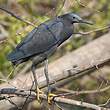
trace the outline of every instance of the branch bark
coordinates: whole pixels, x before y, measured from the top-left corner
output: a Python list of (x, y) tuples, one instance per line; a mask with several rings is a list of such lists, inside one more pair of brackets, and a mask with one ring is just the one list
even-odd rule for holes
[[(78, 101), (74, 100), (61, 97), (54, 97), (52, 101), (55, 102), (60, 105), (61, 103), (64, 104), (70, 105), (75, 106), (73, 105), (87, 108), (90, 108), (96, 110), (110, 110), (109, 108), (107, 108), (101, 107), (97, 105), (84, 102), (80, 101)], [(33, 92), (32, 91), (30, 95), (30, 91), (21, 90), (9, 88), (3, 88), (5, 89), (0, 89), (0, 93), (3, 94), (14, 94), (18, 96), (26, 97), (27, 96), (31, 96), (28, 98), (32, 99), (36, 99), (36, 94)], [(44, 94), (40, 94), (40, 98), (41, 98), (45, 100), (47, 100), (47, 96)], [(3, 101), (3, 98), (2, 99)]]
[[(53, 84), (54, 84), (55, 81), (61, 83), (60, 81), (64, 80), (64, 79), (68, 80), (68, 78), (75, 78), (82, 75), (90, 73), (89, 69), (90, 70), (95, 70), (97, 65), (101, 66), (110, 61), (110, 37), (110, 33), (107, 34), (99, 38), (84, 46), (80, 48), (73, 52), (67, 54), (61, 58), (57, 60), (50, 64), (49, 65), (49, 73), (50, 83)], [(0, 88), (7, 87), (12, 87), (11, 85), (15, 86), (17, 88), (22, 89), (22, 88), (26, 90), (30, 88), (32, 84), (31, 73), (29, 72), (28, 74), (24, 75), (20, 75), (16, 76), (13, 80), (9, 81), (9, 83), (5, 83), (1, 85), (0, 84)], [(46, 82), (45, 77), (43, 73), (43, 68), (40, 68), (36, 70), (37, 78), (38, 76), (38, 81), (40, 88), (42, 88), (46, 86)], [(8, 109), (12, 107), (10, 104), (5, 101), (4, 102), (0, 102), (0, 109), (4, 109), (6, 110), (6, 106), (8, 106)], [(17, 104), (23, 103), (23, 100), (17, 99), (18, 98), (14, 99)], [(4, 105), (1, 103), (5, 103)], [(25, 79), (28, 78), (28, 80)]]

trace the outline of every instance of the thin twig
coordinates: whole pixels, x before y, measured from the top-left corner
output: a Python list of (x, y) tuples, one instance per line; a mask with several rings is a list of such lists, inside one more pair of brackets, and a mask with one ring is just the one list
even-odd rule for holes
[(28, 100), (31, 95), (32, 89), (34, 85), (34, 80), (33, 82), (30, 90), (30, 94), (27, 96), (25, 101), (22, 107), (22, 110), (23, 110), (24, 107)]
[(103, 104), (97, 105), (103, 107), (110, 103), (110, 98)]
[(65, 4), (66, 0), (63, 0), (63, 2), (61, 6), (57, 12), (56, 11), (56, 16), (58, 16), (58, 15), (63, 8)]
[(110, 26), (103, 26), (105, 27), (97, 28), (97, 29), (85, 32), (81, 32), (75, 33), (74, 34), (87, 35), (92, 34), (90, 33), (101, 31), (107, 29), (109, 29), (110, 27)]
[(11, 96), (13, 95), (9, 96), (0, 96), (0, 101), (3, 100), (7, 100), (9, 98), (15, 97), (15, 95)]
[(60, 110), (65, 110), (63, 109), (62, 109), (56, 102), (55, 104), (59, 109)]
[(55, 88), (57, 91), (70, 93), (71, 94), (75, 94), (79, 95), (84, 94), (92, 94), (104, 92), (110, 89), (110, 85), (106, 87), (105, 88), (93, 90), (79, 91), (75, 91), (61, 88)]
[(29, 21), (26, 20), (17, 15), (16, 15), (7, 9), (6, 9), (2, 7), (0, 7), (0, 9), (4, 11), (17, 19), (29, 25), (36, 27), (34, 24)]
[(12, 98), (6, 98), (6, 100), (7, 100), (13, 105), (18, 109), (16, 110), (19, 110), (19, 106), (18, 108), (17, 104), (14, 103), (11, 99)]
[(101, 14), (101, 11), (97, 10), (92, 8), (92, 9), (88, 7), (83, 3), (79, 0), (75, 0), (78, 4), (79, 5), (82, 7), (84, 7), (88, 9), (99, 13), (100, 12)]

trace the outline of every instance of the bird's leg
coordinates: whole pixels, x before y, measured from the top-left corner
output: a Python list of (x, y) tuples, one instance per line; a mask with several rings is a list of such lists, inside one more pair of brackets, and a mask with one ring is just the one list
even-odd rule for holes
[(45, 63), (44, 70), (45, 75), (47, 83), (48, 91), (47, 89), (47, 94), (51, 93), (50, 92), (50, 90), (49, 80), (48, 71), (48, 59), (46, 59), (44, 63)]
[(38, 86), (38, 83), (35, 72), (35, 65), (33, 63), (31, 69), (32, 71), (35, 84), (35, 88), (36, 86), (35, 90), (37, 93), (37, 99), (39, 102), (39, 93), (41, 92)]
[(51, 93), (51, 88), (49, 82), (48, 69), (48, 59), (46, 59), (44, 63), (45, 63), (44, 70), (45, 75), (47, 83), (47, 100), (50, 105), (52, 99), (54, 98), (51, 98), (57, 95)]

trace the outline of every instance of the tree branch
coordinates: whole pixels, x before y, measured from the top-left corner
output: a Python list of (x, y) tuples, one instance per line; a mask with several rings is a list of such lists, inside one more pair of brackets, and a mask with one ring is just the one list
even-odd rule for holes
[[(51, 101), (57, 102), (55, 103), (59, 104), (63, 103), (61, 104), (73, 105), (74, 107), (74, 105), (82, 107), (89, 108), (96, 110), (110, 110), (110, 109), (105, 108), (98, 106), (94, 104), (86, 103), (87, 102), (78, 101), (70, 99), (64, 98), (57, 96), (53, 97), (53, 100)], [(3, 88), (5, 89), (0, 89), (0, 93), (1, 95), (4, 94), (12, 94), (13, 96), (13, 94), (18, 96), (25, 97), (29, 96), (30, 99), (36, 99), (36, 95), (35, 92), (31, 92), (31, 96), (30, 93), (30, 91), (21, 90), (13, 88)], [(44, 94), (40, 94), (40, 98), (41, 98), (45, 100), (47, 100), (47, 96)]]

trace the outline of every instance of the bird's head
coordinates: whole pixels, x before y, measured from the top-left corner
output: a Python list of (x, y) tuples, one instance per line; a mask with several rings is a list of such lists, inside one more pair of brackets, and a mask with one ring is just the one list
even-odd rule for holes
[(64, 18), (63, 19), (68, 21), (69, 22), (73, 24), (76, 23), (83, 23), (92, 25), (93, 23), (90, 22), (82, 19), (81, 17), (74, 13), (68, 13), (60, 16), (62, 17), (60, 18)]

